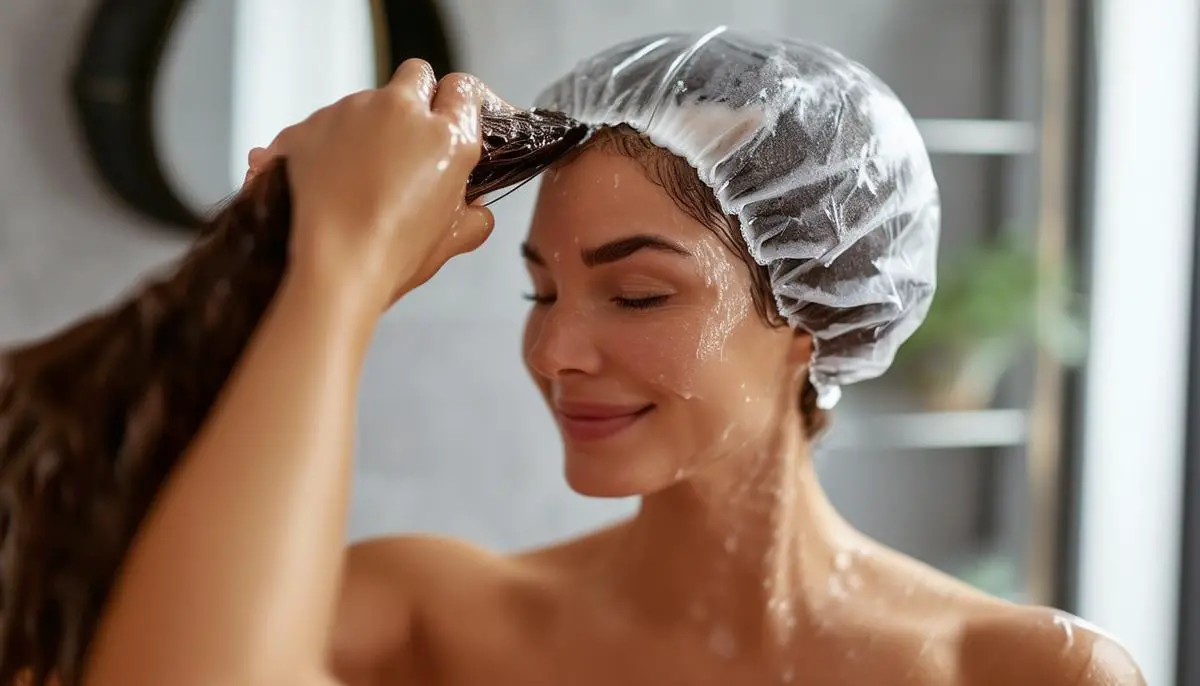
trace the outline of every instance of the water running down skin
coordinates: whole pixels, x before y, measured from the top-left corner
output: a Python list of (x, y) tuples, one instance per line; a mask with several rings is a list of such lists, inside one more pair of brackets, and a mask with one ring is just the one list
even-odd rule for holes
[[(594, 149), (579, 155), (544, 182), (527, 250), (535, 296), (524, 345), (525, 361), (563, 428), (567, 480), (589, 495), (647, 494), (634, 520), (562, 545), (505, 558), (448, 539), (398, 538), (359, 544), (341, 558), (357, 384), (372, 328), (389, 302), (427, 280), (451, 256), (474, 249), (490, 232), (489, 215), (458, 200), (477, 148), (450, 145), (449, 129), (480, 102), (473, 87), (439, 88), (432, 115), (412, 103), (428, 101), (432, 86), (423, 66), (408, 64), (387, 96), (339, 105), (285, 135), (272, 154), (288, 154), (296, 202), (294, 255), (289, 275), (209, 420), (141, 531), (93, 652), (88, 686), (327, 684), (780, 684), (1142, 684), (1127, 656), (1109, 640), (1046, 609), (1015, 607), (985, 596), (855, 534), (832, 510), (815, 480), (797, 402), (810, 349), (807, 337), (764, 325), (744, 303), (750, 277), (707, 228), (684, 213), (629, 159)], [(721, 355), (696, 355), (698, 341), (711, 339), (713, 325), (720, 328)], [(699, 267), (715, 255), (729, 261), (720, 285)], [(631, 251), (631, 233), (644, 244)]]
[[(384, 540), (356, 547), (364, 568), (376, 566), (381, 585), (344, 605), (365, 610), (343, 615), (337, 651), (343, 675), (362, 675), (357, 683), (520, 684), (1141, 684), (1135, 667), (1115, 643), (1049, 609), (1020, 607), (999, 601), (865, 538), (838, 516), (818, 484), (795, 400), (805, 375), (798, 372), (811, 353), (808, 338), (764, 325), (741, 296), (751, 288), (746, 273), (710, 230), (681, 212), (633, 159), (592, 148), (545, 177), (526, 248), (535, 299), (524, 343), (526, 364), (563, 429), (567, 481), (577, 492), (597, 496), (646, 494), (634, 519), (571, 542), (505, 558), (455, 541), (413, 538)], [(599, 440), (562, 414), (587, 400), (632, 411), (650, 404), (654, 409)], [(402, 639), (375, 652), (364, 649), (353, 628), (368, 624), (389, 601), (415, 619)], [(631, 235), (652, 236), (672, 248), (643, 247), (613, 262), (597, 264), (595, 247), (618, 245)], [(714, 329), (722, 330), (721, 355), (696, 356), (694, 346)], [(669, 295), (662, 305), (630, 310), (616, 304)]]

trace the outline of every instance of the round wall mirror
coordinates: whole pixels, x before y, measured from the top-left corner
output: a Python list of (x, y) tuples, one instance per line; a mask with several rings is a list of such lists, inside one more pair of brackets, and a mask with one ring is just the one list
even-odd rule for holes
[(106, 0), (97, 8), (74, 75), (73, 93), (88, 150), (103, 180), (123, 202), (151, 218), (176, 227), (196, 228), (208, 213), (240, 188), (250, 147), (268, 144), (279, 130), (344, 95), (383, 83), (403, 60), (414, 56), (428, 60), (440, 75), (454, 70), (449, 38), (432, 0)]

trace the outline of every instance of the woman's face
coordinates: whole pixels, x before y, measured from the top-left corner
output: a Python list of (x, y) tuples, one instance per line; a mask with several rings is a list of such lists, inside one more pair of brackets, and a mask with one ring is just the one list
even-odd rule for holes
[(593, 148), (544, 178), (524, 254), (532, 282), (532, 300), (523, 343), (525, 362), (552, 410), (564, 439), (567, 480), (576, 491), (587, 495), (620, 497), (658, 491), (723, 458), (774, 438), (779, 421), (799, 422), (795, 406), (811, 350), (809, 340), (789, 329), (767, 326), (754, 307), (748, 270), (715, 233), (680, 210), (663, 189), (649, 180), (636, 160)]

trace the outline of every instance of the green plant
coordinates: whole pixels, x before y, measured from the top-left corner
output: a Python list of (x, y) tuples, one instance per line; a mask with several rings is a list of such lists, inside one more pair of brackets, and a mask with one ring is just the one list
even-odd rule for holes
[(948, 570), (952, 575), (986, 593), (1015, 602), (1024, 602), (1020, 567), (1017, 560), (1011, 555), (999, 552), (990, 552), (977, 555), (965, 556), (954, 564), (948, 565)]
[(1011, 230), (1002, 237), (941, 261), (938, 290), (925, 322), (897, 354), (897, 366), (914, 378), (925, 392), (940, 395), (932, 401), (939, 406), (987, 403), (1004, 373), (1011, 367), (1022, 350), (1032, 347), (1070, 367), (1082, 361), (1086, 346), (1086, 327), (1081, 299), (1073, 294), (1073, 279), (1066, 265), (1041, 262), (1035, 250)]

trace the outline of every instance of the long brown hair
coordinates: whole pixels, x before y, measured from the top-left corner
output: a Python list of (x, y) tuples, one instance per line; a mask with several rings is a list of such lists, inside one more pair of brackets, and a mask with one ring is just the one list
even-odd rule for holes
[[(166, 272), (144, 283), (117, 305), (40, 341), (10, 351), (0, 359), (0, 685), (43, 686), (52, 677), (64, 686), (79, 685), (86, 655), (106, 599), (133, 537), (160, 486), (200, 426), (278, 287), (287, 262), (292, 207), (285, 161), (261, 175), (217, 213), (185, 255)], [(578, 144), (587, 135), (587, 128), (557, 113), (506, 109), (483, 113), (483, 155), (466, 188), (470, 199), (526, 181)]]

